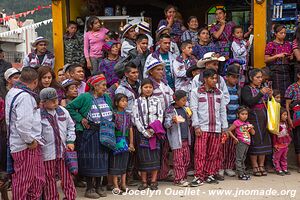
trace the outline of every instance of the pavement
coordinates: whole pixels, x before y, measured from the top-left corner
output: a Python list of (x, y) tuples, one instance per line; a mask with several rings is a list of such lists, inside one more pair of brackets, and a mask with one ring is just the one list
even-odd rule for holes
[[(295, 170), (291, 170), (291, 175), (281, 176), (271, 173), (264, 177), (256, 177), (252, 176), (250, 181), (243, 181), (239, 180), (235, 177), (225, 177), (225, 181), (213, 185), (207, 184), (197, 187), (188, 187), (184, 188), (176, 186), (169, 182), (159, 182), (159, 190), (155, 191), (152, 191), (148, 189), (144, 191), (138, 191), (136, 187), (129, 187), (131, 190), (121, 195), (117, 195), (107, 191), (107, 197), (98, 198), (105, 200), (138, 200), (142, 199), (163, 200), (206, 200), (232, 200), (236, 199), (249, 200), (300, 200), (300, 174)], [(84, 197), (85, 188), (77, 188), (77, 200), (87, 200), (89, 199)], [(63, 196), (59, 182), (58, 185), (60, 196), (61, 200)], [(190, 182), (193, 177), (189, 177)], [(10, 198), (11, 200), (11, 193), (9, 193)]]
[[(268, 199), (273, 200), (300, 200), (300, 173), (294, 170), (291, 170), (292, 175), (280, 176), (270, 172), (267, 177), (256, 177), (252, 176), (250, 181), (243, 181), (239, 180), (235, 177), (226, 177), (224, 181), (214, 185), (207, 184), (194, 188), (191, 187), (183, 188), (175, 186), (171, 183), (163, 182), (159, 182), (159, 190), (155, 191), (152, 191), (148, 189), (142, 192), (137, 190), (137, 187), (130, 187), (131, 191), (126, 192), (121, 195), (115, 195), (111, 192), (107, 192), (108, 196), (100, 199), (111, 200), (136, 200), (145, 199), (168, 200), (170, 199), (175, 200), (221, 200), (219, 199), (226, 200), (240, 199), (247, 200), (264, 200)], [(84, 188), (77, 188), (79, 200), (85, 200), (88, 198), (84, 198)], [(191, 180), (192, 176), (188, 179)]]

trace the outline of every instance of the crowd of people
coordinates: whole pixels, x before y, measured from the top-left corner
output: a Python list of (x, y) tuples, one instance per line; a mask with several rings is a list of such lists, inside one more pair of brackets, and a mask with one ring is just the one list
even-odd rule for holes
[[(143, 21), (137, 25), (126, 24), (120, 34), (102, 27), (99, 19), (94, 16), (89, 17), (84, 35), (78, 32), (78, 24), (69, 21), (64, 39), (65, 65), (54, 74), (55, 56), (47, 50), (48, 40), (39, 36), (32, 45), (35, 50), (24, 58), (23, 67), (21, 71), (11, 67), (3, 58), (3, 50), (0, 51), (0, 60), (1, 96), (0, 100), (1, 140), (1, 170), (10, 174), (1, 173), (0, 186), (3, 199), (7, 198), (6, 193), (11, 178), (13, 199), (59, 199), (56, 181), (60, 180), (65, 199), (72, 200), (76, 198), (76, 187), (86, 187), (85, 197), (95, 199), (107, 196), (106, 190), (121, 194), (131, 186), (136, 186), (139, 179), (138, 190), (158, 190), (158, 181), (171, 181), (179, 187), (196, 187), (205, 184), (216, 184), (225, 179), (225, 175), (246, 181), (251, 179), (249, 169), (254, 177), (266, 176), (273, 167), (279, 176), (289, 175), (287, 156), (289, 144), (293, 141), (300, 171), (300, 71), (297, 64), (292, 65), (292, 60), (300, 60), (300, 28), (297, 28), (295, 41), (285, 41), (286, 27), (280, 24), (274, 26), (274, 39), (265, 46), (265, 61), (267, 67), (260, 69), (249, 67), (249, 54), (252, 44), (247, 40), (253, 29), (251, 25), (245, 33), (242, 27), (227, 19), (226, 11), (220, 7), (216, 11), (216, 23), (211, 26), (199, 26), (197, 17), (192, 16), (188, 19), (186, 28), (175, 6), (170, 5), (165, 8), (165, 19), (161, 20), (152, 38), (149, 23)], [(279, 132), (274, 134), (267, 130), (267, 101), (273, 97), (281, 104)], [(78, 162), (78, 173), (74, 172), (74, 163)], [(187, 180), (188, 175), (195, 176), (191, 182)]]

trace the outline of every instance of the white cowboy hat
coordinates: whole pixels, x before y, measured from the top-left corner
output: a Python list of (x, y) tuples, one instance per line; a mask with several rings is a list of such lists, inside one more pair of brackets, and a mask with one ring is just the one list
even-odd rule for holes
[(204, 54), (203, 58), (198, 61), (197, 64), (198, 67), (201, 68), (205, 67), (205, 63), (213, 61), (220, 61), (222, 62), (226, 60), (224, 56), (218, 57), (217, 56), (215, 52), (209, 52), (205, 54)]

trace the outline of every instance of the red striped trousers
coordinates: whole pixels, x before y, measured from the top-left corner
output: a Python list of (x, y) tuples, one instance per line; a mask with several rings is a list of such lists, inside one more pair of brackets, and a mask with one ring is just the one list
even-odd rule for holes
[(22, 151), (16, 153), (12, 153), (12, 157), (14, 162), (14, 169), (15, 173), (12, 176), (12, 196), (14, 200), (39, 200), (42, 193), (43, 187), (45, 183), (45, 178), (44, 174), (45, 172), (41, 153), (41, 149), (39, 146), (35, 149), (26, 149)]
[(188, 140), (183, 140), (182, 143), (182, 148), (173, 150), (173, 168), (175, 177), (174, 182), (177, 183), (187, 178), (187, 171), (189, 166), (190, 160), (190, 149), (189, 147)]
[(220, 149), (218, 157), (219, 161), (220, 161), (218, 166), (219, 170), (222, 169), (234, 169), (235, 165), (236, 153), (236, 144), (234, 144), (234, 141), (230, 136), (226, 141), (225, 143), (220, 145)]
[(203, 132), (201, 136), (195, 136), (195, 157), (194, 155), (195, 162), (194, 160), (195, 166), (195, 176), (203, 180), (208, 176), (210, 175), (214, 175), (216, 174), (218, 170), (218, 166), (217, 165), (219, 164), (218, 155), (220, 146), (221, 138), (221, 134), (208, 132)]
[(57, 190), (56, 177), (58, 175), (61, 181), (61, 186), (63, 191), (65, 195), (65, 199), (70, 200), (75, 200), (76, 196), (76, 189), (71, 175), (66, 166), (64, 159), (59, 158), (55, 160), (45, 161), (44, 162), (46, 178), (46, 184), (44, 188), (43, 195), (44, 193), (44, 200), (59, 200), (59, 194)]

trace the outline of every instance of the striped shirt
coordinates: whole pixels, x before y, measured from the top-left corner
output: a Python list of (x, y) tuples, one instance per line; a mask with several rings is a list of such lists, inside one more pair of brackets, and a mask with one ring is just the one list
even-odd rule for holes
[[(109, 106), (105, 101), (104, 97), (97, 97), (93, 102), (91, 109), (88, 114), (88, 120), (93, 122), (97, 124), (101, 123), (100, 122), (101, 117), (109, 121), (112, 121), (113, 115), (113, 114)], [(98, 106), (100, 110), (100, 112), (99, 113)], [(97, 106), (96, 104), (97, 102)]]
[[(133, 115), (134, 121), (133, 119), (134, 124), (140, 133), (142, 133), (146, 138), (150, 137), (150, 136), (146, 130), (146, 129), (149, 125), (150, 124), (156, 120), (159, 120), (162, 124), (163, 120), (163, 112), (164, 110), (162, 109), (160, 99), (156, 97), (152, 96), (147, 98), (143, 97), (139, 97), (139, 98), (135, 100), (133, 108)], [(139, 108), (140, 106), (141, 110)]]
[(227, 85), (227, 86), (229, 93), (230, 97), (230, 101), (228, 105), (227, 106), (227, 120), (229, 124), (233, 124), (233, 123), (236, 119), (237, 118), (236, 113), (239, 106), (238, 98), (239, 100), (238, 94), (238, 90), (236, 86), (232, 87), (231, 87)]
[(198, 42), (198, 31), (196, 31), (186, 30), (181, 37), (181, 42), (188, 41), (186, 40), (191, 40), (193, 44), (197, 44)]

